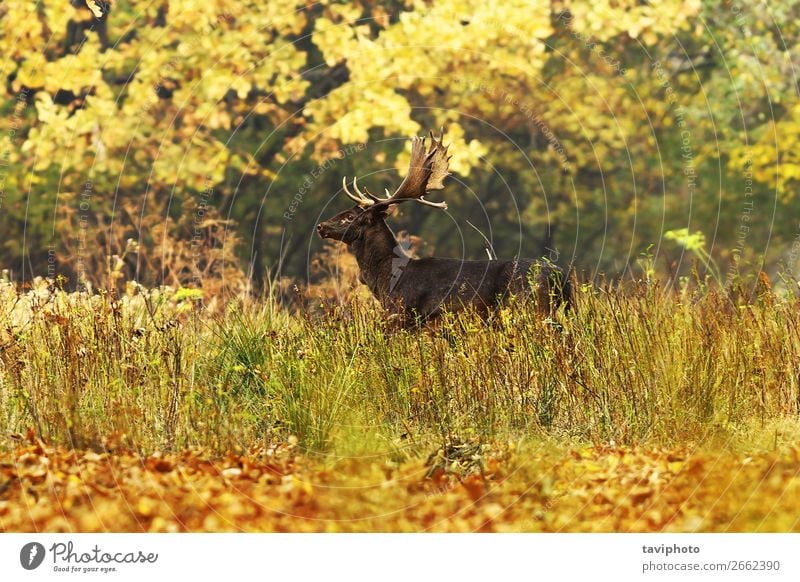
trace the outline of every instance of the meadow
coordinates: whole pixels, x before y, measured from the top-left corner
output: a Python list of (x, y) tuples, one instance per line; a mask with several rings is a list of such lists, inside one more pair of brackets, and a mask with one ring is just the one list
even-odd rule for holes
[(7, 283), (0, 289), (0, 520), (1, 530), (132, 531), (238, 530), (281, 531), (798, 531), (800, 372), (800, 300), (774, 293), (766, 281), (753, 293), (734, 294), (688, 283), (666, 288), (655, 282), (577, 285), (574, 308), (546, 317), (528, 300), (515, 300), (487, 322), (466, 312), (426, 329), (398, 329), (368, 300), (360, 298), (298, 310), (285, 307), (269, 292), (256, 299), (235, 299), (210, 309), (199, 292), (187, 289), (146, 289), (131, 283), (122, 294), (64, 292), (43, 279), (24, 292)]
[[(800, 109), (795, 65), (800, 54), (800, 0), (778, 3), (719, 0), (519, 2), (472, 1), (322, 2), (165, 0), (156, 2), (3, 2), (0, 9), (0, 289), (0, 531), (744, 531), (800, 531), (800, 230)], [(398, 238), (382, 250), (394, 285), (408, 255), (424, 258), (545, 257), (580, 274), (572, 309), (545, 315), (532, 300), (516, 299), (486, 322), (470, 312), (447, 317), (426, 329), (403, 329), (386, 317), (360, 280), (356, 249), (330, 242), (359, 221), (329, 223), (345, 207), (347, 183), (356, 191), (402, 193), (393, 203), (356, 197), (372, 217), (410, 196), (429, 205), (407, 204), (386, 219)], [(446, 136), (421, 172), (413, 140), (433, 129)]]

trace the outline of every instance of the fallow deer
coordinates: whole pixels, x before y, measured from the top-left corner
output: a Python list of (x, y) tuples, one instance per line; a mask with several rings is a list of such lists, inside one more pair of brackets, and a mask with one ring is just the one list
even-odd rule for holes
[(432, 131), (430, 147), (426, 152), (426, 138), (413, 137), (410, 164), (406, 178), (392, 195), (386, 189), (386, 198), (379, 197), (359, 188), (357, 178), (352, 179), (355, 194), (347, 187), (347, 180), (343, 177), (343, 190), (357, 205), (317, 225), (317, 231), (322, 238), (343, 241), (357, 258), (362, 283), (366, 284), (385, 308), (406, 322), (419, 323), (434, 319), (444, 311), (454, 311), (471, 307), (485, 315), (494, 310), (510, 294), (536, 294), (538, 307), (547, 312), (569, 300), (569, 286), (560, 269), (548, 261), (528, 259), (500, 260), (464, 260), (448, 258), (411, 258), (397, 240), (385, 220), (392, 206), (408, 201), (412, 201), (439, 209), (447, 209), (446, 203), (428, 201), (425, 196), (430, 192), (443, 189), (449, 166), (448, 146), (443, 146), (443, 133), (437, 138)]

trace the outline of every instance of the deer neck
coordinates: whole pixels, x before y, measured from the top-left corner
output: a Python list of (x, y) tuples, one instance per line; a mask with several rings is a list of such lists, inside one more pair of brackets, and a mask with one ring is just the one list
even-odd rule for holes
[(398, 242), (389, 227), (384, 223), (380, 223), (369, 229), (364, 237), (352, 243), (351, 250), (355, 256), (359, 266), (361, 281), (369, 287), (379, 300), (383, 301), (387, 299), (390, 291), (393, 273), (401, 262), (406, 263), (411, 259)]

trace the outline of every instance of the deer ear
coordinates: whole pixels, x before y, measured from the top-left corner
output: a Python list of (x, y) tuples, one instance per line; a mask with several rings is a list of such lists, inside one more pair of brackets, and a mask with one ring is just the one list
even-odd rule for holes
[(397, 205), (391, 205), (378, 210), (378, 215), (383, 218), (396, 216), (398, 212)]

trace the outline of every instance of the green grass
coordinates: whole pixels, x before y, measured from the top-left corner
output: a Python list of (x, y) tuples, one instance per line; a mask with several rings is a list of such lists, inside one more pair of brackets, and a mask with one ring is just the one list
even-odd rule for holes
[(386, 324), (377, 306), (359, 300), (325, 314), (292, 313), (270, 299), (231, 303), (222, 313), (210, 313), (170, 290), (136, 290), (120, 299), (48, 290), (42, 285), (22, 295), (6, 283), (0, 291), (0, 440), (32, 428), (46, 441), (78, 447), (100, 447), (118, 441), (143, 452), (194, 447), (223, 451), (296, 438), (310, 454), (347, 455), (391, 452), (458, 439), (482, 441), (539, 437), (595, 442), (674, 444), (761, 434), (797, 417), (800, 406), (800, 302), (768, 294), (753, 302), (736, 304), (715, 290), (670, 292), (648, 284), (625, 290), (580, 287), (575, 310), (547, 319), (524, 300), (510, 305), (488, 324), (470, 314), (447, 318), (432, 330), (397, 330)]

